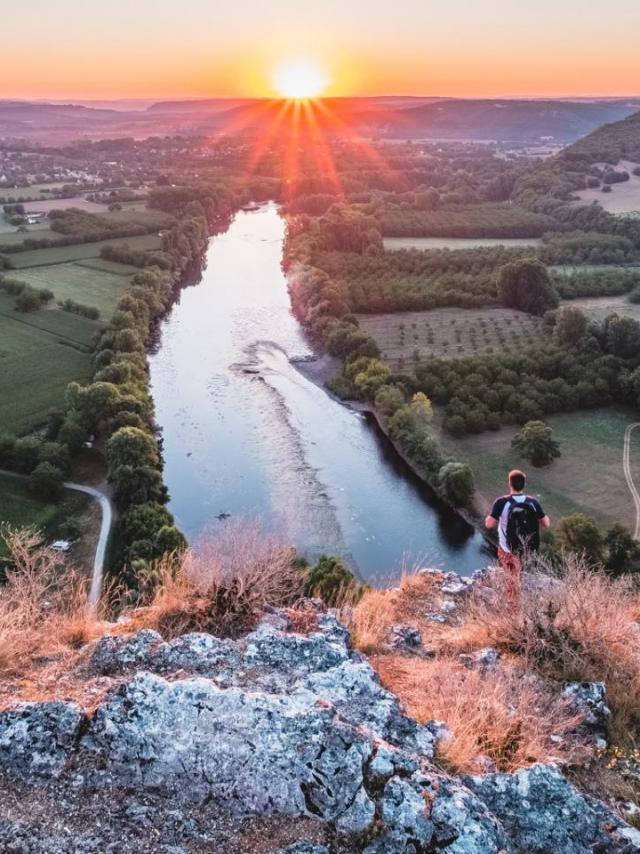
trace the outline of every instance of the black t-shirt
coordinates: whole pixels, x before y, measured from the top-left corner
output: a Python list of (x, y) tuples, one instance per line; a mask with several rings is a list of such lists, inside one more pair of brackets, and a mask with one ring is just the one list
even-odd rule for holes
[(500, 548), (504, 551), (510, 553), (507, 541), (507, 527), (510, 503), (509, 505), (510, 500), (514, 500), (519, 503), (527, 502), (532, 506), (536, 513), (538, 519), (542, 519), (546, 514), (538, 500), (530, 496), (523, 494), (515, 494), (500, 497), (495, 501), (492, 509), (490, 515), (499, 522), (498, 529)]

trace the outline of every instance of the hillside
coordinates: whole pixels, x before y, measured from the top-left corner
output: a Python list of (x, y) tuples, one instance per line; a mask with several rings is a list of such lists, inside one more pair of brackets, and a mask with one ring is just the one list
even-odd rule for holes
[[(455, 139), (485, 139), (532, 143), (544, 138), (563, 143), (572, 142), (600, 125), (626, 117), (639, 106), (633, 99), (610, 99), (589, 101), (487, 100), (445, 98), (365, 97), (325, 99), (327, 130), (336, 131), (336, 122), (368, 133), (398, 138)], [(0, 101), (0, 137), (32, 139), (55, 142), (76, 138), (80, 134), (96, 137), (132, 135), (136, 136), (189, 131), (210, 132), (262, 128), (274, 123), (274, 111), (265, 99), (215, 99), (160, 101), (144, 109), (107, 109), (108, 102), (102, 102), (98, 108), (69, 104), (37, 103), (22, 101)]]
[(621, 158), (640, 163), (640, 110), (620, 121), (607, 124), (597, 129), (572, 145), (562, 153), (567, 157), (585, 157), (591, 162), (606, 162), (616, 165)]
[(603, 123), (627, 116), (635, 107), (629, 102), (604, 102), (513, 100), (473, 100), (454, 99), (397, 111), (394, 130), (401, 135), (431, 138), (491, 139), (515, 141), (527, 141), (545, 138), (550, 138), (558, 142), (573, 141)]

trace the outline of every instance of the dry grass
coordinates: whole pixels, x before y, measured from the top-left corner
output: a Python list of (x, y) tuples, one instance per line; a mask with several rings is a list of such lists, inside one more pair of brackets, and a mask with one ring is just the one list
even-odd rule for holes
[(224, 526), (222, 532), (179, 558), (168, 554), (145, 575), (147, 592), (141, 607), (131, 614), (130, 629), (153, 628), (169, 639), (189, 631), (208, 631), (220, 637), (234, 637), (252, 629), (266, 607), (288, 607), (301, 597), (304, 575), (292, 562), (295, 554), (293, 549), (266, 535), (255, 525), (231, 523)]
[(63, 566), (61, 555), (45, 546), (39, 534), (32, 530), (17, 531), (5, 526), (1, 532), (12, 558), (13, 569), (7, 573), (6, 583), (0, 586), (0, 671), (3, 675), (12, 674), (37, 658), (55, 655), (75, 649), (101, 633), (99, 615), (88, 608), (86, 580), (72, 568)]
[(502, 771), (512, 771), (535, 763), (552, 761), (563, 763), (586, 759), (589, 749), (572, 734), (581, 719), (552, 691), (539, 680), (533, 680), (510, 668), (494, 670), (486, 674), (465, 668), (457, 658), (447, 656), (426, 660), (396, 656), (380, 656), (372, 661), (386, 687), (398, 695), (410, 715), (420, 721), (439, 720), (445, 722), (451, 733), (439, 747), (439, 759), (454, 771), (471, 773), (483, 770), (482, 759), (487, 756)]
[(636, 622), (640, 609), (640, 597), (632, 579), (611, 579), (600, 572), (593, 571), (575, 556), (567, 556), (559, 579), (541, 575), (531, 576), (525, 586), (522, 611), (518, 613), (503, 607), (502, 579), (498, 572), (489, 577), (486, 587), (478, 588), (469, 603), (465, 623), (459, 630), (456, 640), (459, 646), (476, 647), (491, 645), (521, 658), (529, 669), (558, 681), (604, 681), (614, 715), (613, 735), (623, 743), (633, 740), (640, 727), (640, 628)]
[(387, 638), (390, 627), (400, 623), (418, 628), (424, 636), (434, 637), (440, 634), (439, 628), (425, 620), (425, 616), (428, 612), (436, 610), (440, 597), (438, 585), (439, 576), (428, 573), (406, 573), (401, 579), (397, 588), (387, 591), (371, 589), (366, 591), (356, 606), (346, 610), (342, 617), (352, 633), (354, 645), (364, 653), (371, 654), (381, 650)]

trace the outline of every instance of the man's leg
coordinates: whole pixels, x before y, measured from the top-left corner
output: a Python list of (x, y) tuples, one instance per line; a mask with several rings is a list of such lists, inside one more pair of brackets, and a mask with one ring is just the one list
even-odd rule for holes
[(510, 606), (520, 608), (521, 602), (521, 563), (520, 558), (516, 555), (505, 551), (501, 548), (498, 548), (498, 558), (500, 563), (504, 570), (506, 578), (507, 598)]

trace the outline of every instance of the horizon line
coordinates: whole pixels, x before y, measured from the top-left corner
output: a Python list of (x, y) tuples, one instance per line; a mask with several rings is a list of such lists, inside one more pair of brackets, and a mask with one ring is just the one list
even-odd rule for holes
[[(350, 94), (321, 96), (310, 100), (371, 100), (381, 98), (398, 99), (403, 98), (445, 100), (461, 100), (480, 101), (487, 100), (532, 101), (546, 100), (555, 101), (589, 100), (640, 99), (640, 92), (630, 93), (584, 94), (569, 94), (559, 95), (543, 94), (521, 95), (489, 94), (481, 95), (422, 94), (408, 93)], [(270, 101), (287, 99), (266, 95), (221, 95), (127, 96), (123, 95), (99, 96), (64, 95), (60, 96), (17, 96), (0, 94), (0, 104), (6, 102), (14, 102), (32, 104), (56, 104), (60, 105), (77, 102), (152, 102), (156, 103), (169, 102), (228, 101)]]

